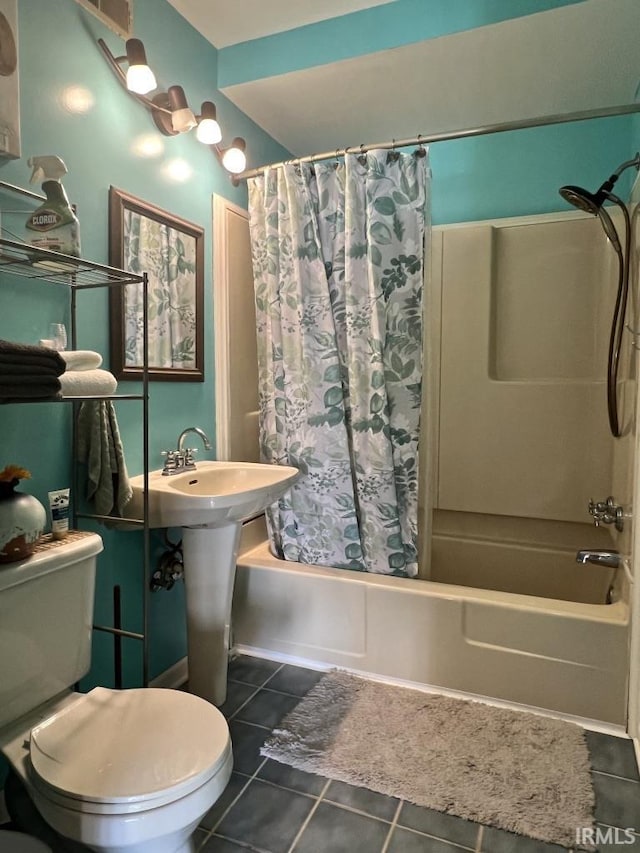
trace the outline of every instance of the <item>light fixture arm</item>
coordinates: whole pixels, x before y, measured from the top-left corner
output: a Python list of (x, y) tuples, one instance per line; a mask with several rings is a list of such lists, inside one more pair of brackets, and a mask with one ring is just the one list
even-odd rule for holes
[[(176, 100), (177, 89), (184, 96), (181, 87), (176, 86), (170, 87), (169, 93), (159, 92), (150, 99), (145, 95), (130, 90), (127, 84), (127, 78), (121, 64), (128, 61), (128, 55), (115, 57), (103, 39), (99, 38), (97, 42), (104, 56), (119, 82), (128, 94), (140, 103), (150, 112), (158, 129), (165, 135), (176, 135), (181, 130), (174, 130), (172, 124), (174, 112), (171, 108), (172, 102)], [(225, 156), (230, 149), (239, 149), (243, 158), (246, 144), (242, 138), (236, 137), (229, 148), (224, 148), (216, 142), (208, 145), (215, 155), (221, 165), (228, 170), (225, 164)], [(198, 121), (206, 118), (215, 119), (216, 114), (214, 104), (210, 102), (203, 102), (201, 114), (193, 117)], [(188, 106), (184, 100), (184, 107)]]

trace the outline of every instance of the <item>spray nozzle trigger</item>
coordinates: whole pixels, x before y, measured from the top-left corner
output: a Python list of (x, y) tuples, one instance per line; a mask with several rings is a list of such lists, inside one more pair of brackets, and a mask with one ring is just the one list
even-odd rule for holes
[(55, 155), (45, 155), (29, 158), (28, 164), (33, 170), (30, 180), (31, 183), (36, 183), (45, 180), (51, 180), (58, 181), (67, 173), (67, 169), (62, 159)]

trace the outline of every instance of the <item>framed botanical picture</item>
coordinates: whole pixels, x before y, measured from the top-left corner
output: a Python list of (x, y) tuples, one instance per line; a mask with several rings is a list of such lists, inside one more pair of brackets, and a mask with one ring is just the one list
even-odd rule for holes
[(17, 0), (0, 0), (0, 156), (16, 158), (21, 157), (18, 51), (17, 13)]

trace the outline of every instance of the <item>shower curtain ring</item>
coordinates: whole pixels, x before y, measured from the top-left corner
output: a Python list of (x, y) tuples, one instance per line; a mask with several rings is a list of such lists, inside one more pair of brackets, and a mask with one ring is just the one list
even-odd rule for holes
[(365, 166), (367, 161), (365, 149), (363, 143), (361, 143), (359, 147), (360, 147), (360, 153), (358, 156), (358, 161), (359, 161), (361, 165)]
[(417, 139), (418, 147), (415, 152), (415, 156), (420, 157), (426, 157), (426, 150), (422, 142), (422, 135), (418, 133)]
[(396, 149), (396, 141), (394, 137), (392, 140), (392, 148), (387, 157), (387, 162), (390, 163), (396, 162), (399, 158), (399, 152), (396, 152), (395, 147)]

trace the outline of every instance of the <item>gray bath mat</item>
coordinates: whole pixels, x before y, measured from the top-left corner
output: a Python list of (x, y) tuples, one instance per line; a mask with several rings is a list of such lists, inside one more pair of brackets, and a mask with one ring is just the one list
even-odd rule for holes
[(575, 846), (576, 828), (593, 827), (594, 794), (591, 781), (589, 755), (581, 727), (545, 717), (364, 680), (335, 670), (324, 677), (274, 730), (260, 753), (290, 766), (491, 826), (565, 846)]

